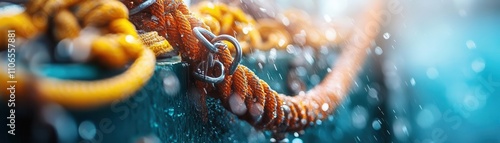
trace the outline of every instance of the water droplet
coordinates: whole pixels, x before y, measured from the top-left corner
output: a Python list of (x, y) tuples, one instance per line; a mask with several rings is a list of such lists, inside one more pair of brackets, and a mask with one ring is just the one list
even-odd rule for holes
[(296, 72), (298, 76), (305, 76), (307, 73), (307, 69), (304, 67), (301, 66), (296, 68)]
[(158, 21), (159, 20), (158, 17), (157, 17), (153, 15), (152, 17), (151, 15), (151, 20), (154, 21)]
[(466, 45), (468, 49), (475, 49), (476, 47), (476, 45), (474, 41), (470, 40), (468, 40), (467, 42), (466, 40)]
[(241, 98), (239, 94), (235, 93), (233, 93), (229, 98), (229, 103), (231, 111), (235, 114), (240, 116), (246, 113), (247, 109), (246, 105), (244, 104), (244, 100)]
[(284, 16), (281, 20), (284, 26), (288, 26), (290, 23), (288, 18), (285, 17)]
[(169, 116), (173, 116), (175, 111), (175, 109), (174, 108), (170, 108), (164, 111), (167, 112), (167, 113)]
[(280, 39), (278, 43), (278, 46), (281, 47), (285, 44), (286, 41), (284, 39)]
[(411, 78), (410, 81), (411, 85), (414, 86), (416, 85), (416, 82), (414, 78)]
[(390, 34), (386, 32), (386, 33), (383, 34), (384, 39), (389, 39), (391, 35)]
[(152, 134), (150, 135), (138, 138), (135, 142), (138, 143), (161, 143), (161, 141), (156, 135)]
[(163, 82), (163, 87), (164, 89), (166, 94), (172, 96), (176, 95), (180, 89), (180, 82), (177, 77), (174, 73), (168, 72), (168, 73), (164, 75)]
[(78, 128), (78, 132), (81, 138), (85, 139), (86, 140), (91, 140), (95, 137), (96, 133), (97, 132), (96, 127), (93, 122), (87, 120), (82, 122), (81, 122)]
[(269, 60), (272, 61), (276, 60), (277, 56), (277, 50), (274, 48), (272, 48), (269, 52)]
[(352, 122), (353, 126), (359, 129), (363, 129), (366, 125), (366, 122), (368, 114), (367, 110), (363, 107), (358, 105), (353, 110), (351, 114), (352, 118)]
[(416, 121), (419, 126), (423, 128), (427, 128), (431, 126), (435, 121), (435, 118), (431, 111), (428, 109), (424, 109), (420, 111), (417, 115)]
[(312, 65), (314, 63), (314, 59), (312, 55), (313, 54), (307, 53), (303, 55), (305, 56), (304, 57), (308, 63)]
[(368, 93), (369, 96), (373, 98), (378, 98), (378, 94), (377, 90), (373, 88), (369, 88)]
[(393, 133), (396, 138), (400, 141), (407, 141), (407, 140), (409, 136), (409, 125), (406, 119), (400, 118), (402, 119), (396, 120), (393, 124)]
[(337, 37), (336, 32), (334, 29), (330, 29), (325, 31), (325, 37), (328, 39), (326, 40), (333, 41), (337, 38), (335, 37)]
[(291, 45), (287, 45), (286, 50), (288, 53), (293, 54), (296, 52), (295, 46)]
[(256, 60), (259, 62), (265, 63), (267, 59), (265, 53), (258, 51), (260, 52), (254, 52), (256, 57)]
[(307, 120), (305, 119), (301, 119), (301, 123), (304, 125), (306, 125), (307, 124)]
[(322, 123), (322, 121), (320, 120), (316, 120), (316, 125), (321, 125)]
[(324, 103), (321, 108), (322, 108), (322, 110), (326, 112), (328, 110), (329, 106), (329, 104), (325, 103)]
[(309, 81), (310, 79), (310, 83), (313, 85), (316, 85), (320, 83), (321, 81), (321, 79), (318, 75), (314, 74), (312, 76), (311, 74)]
[(254, 103), (252, 107), (251, 105), (252, 108), (249, 109), (250, 114), (254, 119), (255, 120), (259, 120), (261, 118), (264, 111), (264, 107), (258, 103)]
[(95, 36), (92, 30), (84, 30), (88, 28), (86, 28), (80, 32), (80, 37), (73, 39), (73, 46), (71, 53), (71, 59), (74, 61), (79, 62), (83, 62), (87, 61), (90, 57), (91, 50), (90, 45), (95, 37)]
[(303, 143), (302, 139), (298, 138), (296, 138), (292, 140), (292, 143)]
[(253, 28), (249, 26), (247, 26), (243, 28), (242, 31), (244, 34), (248, 34), (252, 29), (253, 31)]
[(20, 5), (10, 4), (8, 3), (6, 4), (1, 7), (0, 8), (0, 12), (2, 16), (7, 16), (16, 15), (21, 13), (26, 10), (25, 9), (25, 8)]
[(266, 138), (263, 132), (264, 131), (258, 131), (254, 129), (251, 129), (249, 135), (248, 133), (248, 138), (247, 142), (263, 142), (265, 139)]
[(74, 49), (73, 42), (69, 39), (62, 39), (56, 46), (56, 52), (55, 56), (56, 60), (65, 61), (67, 61), (71, 59), (71, 57), (74, 53)]
[(332, 20), (330, 16), (325, 14), (324, 16), (323, 16), (326, 22), (331, 22)]
[(379, 119), (375, 119), (372, 123), (372, 125), (373, 129), (378, 130), (381, 128), (381, 121)]
[(299, 137), (299, 133), (298, 132), (294, 132), (293, 136), (294, 134), (294, 137)]
[(471, 67), (474, 72), (478, 73), (484, 70), (485, 66), (485, 62), (482, 58), (478, 58), (476, 59), (472, 62)]
[(298, 44), (300, 45), (304, 45), (306, 42), (306, 37), (304, 29), (303, 31), (302, 29), (301, 34), (296, 34), (293, 36), (293, 40)]
[(428, 78), (431, 79), (437, 79), (435, 78), (439, 77), (439, 73), (438, 70), (432, 67), (430, 68), (428, 68), (426, 72)]
[(260, 9), (259, 7), (260, 11), (264, 12), (268, 11), (266, 9), (261, 7)]
[(377, 55), (381, 55), (383, 52), (382, 48), (378, 46), (375, 48), (375, 52)]

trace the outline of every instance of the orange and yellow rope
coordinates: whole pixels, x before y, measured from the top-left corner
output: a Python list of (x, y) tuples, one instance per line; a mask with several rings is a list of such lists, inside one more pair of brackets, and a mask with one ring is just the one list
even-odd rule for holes
[[(65, 39), (71, 40), (77, 45), (83, 43), (80, 39), (82, 28), (89, 27), (93, 27), (99, 31), (92, 36), (82, 38), (91, 38), (89, 46), (73, 46), (76, 48), (87, 48), (91, 55), (83, 61), (94, 61), (98, 63), (103, 67), (108, 69), (123, 68), (131, 61), (134, 61), (125, 72), (109, 78), (93, 81), (65, 80), (48, 77), (35, 76), (35, 80), (29, 80), (19, 75), (18, 84), (29, 85), (33, 85), (35, 89), (33, 94), (39, 95), (42, 100), (59, 103), (67, 107), (78, 108), (88, 108), (108, 104), (116, 100), (119, 100), (129, 96), (139, 89), (147, 82), (154, 72), (155, 60), (154, 53), (150, 50), (145, 48), (140, 40), (133, 24), (128, 21), (128, 10), (120, 1), (110, 0), (92, 1), (88, 0), (76, 1), (34, 0), (27, 4), (26, 11), (20, 14), (6, 17), (0, 17), (0, 20), (5, 21), (0, 24), (0, 30), (7, 30), (14, 29), (18, 34), (18, 38), (23, 38), (30, 39), (39, 34), (46, 33), (53, 33), (53, 37), (58, 41)], [(50, 21), (49, 17), (53, 17), (52, 21), (55, 26), (47, 27)], [(9, 76), (2, 70), (1, 78)], [(5, 37), (0, 37), (2, 42), (7, 41)], [(37, 48), (35, 47), (23, 47), (26, 48)]]
[[(224, 106), (240, 118), (247, 121), (257, 128), (273, 130), (279, 132), (296, 131), (301, 130), (317, 120), (324, 119), (333, 112), (335, 107), (339, 104), (340, 100), (347, 95), (347, 91), (355, 75), (361, 66), (366, 54), (366, 49), (370, 47), (370, 41), (363, 41), (362, 43), (351, 45), (347, 45), (346, 49), (335, 65), (337, 66), (321, 83), (311, 90), (307, 92), (293, 97), (279, 94), (275, 91), (271, 89), (267, 83), (260, 79), (250, 70), (246, 66), (239, 65), (236, 71), (233, 75), (229, 74), (229, 65), (232, 63), (233, 59), (229, 50), (222, 47), (218, 47), (221, 52), (213, 57), (222, 62), (226, 68), (225, 78), (222, 82), (215, 84), (215, 87), (201, 81), (195, 81), (195, 85), (198, 87), (203, 99), (206, 95), (210, 95), (221, 100)], [(198, 65), (206, 55), (206, 49), (194, 37), (192, 29), (199, 26), (207, 28), (211, 25), (207, 26), (203, 24), (202, 20), (193, 19), (192, 15), (185, 5), (180, 0), (172, 1), (158, 0), (151, 8), (138, 13), (137, 18), (132, 20), (136, 25), (144, 23), (150, 23), (138, 28), (147, 31), (159, 31), (159, 33), (165, 33), (169, 42), (174, 43), (181, 53), (183, 60), (187, 62), (191, 65), (192, 69), (197, 69), (192, 65)], [(161, 21), (166, 21), (166, 23), (154, 22), (148, 19), (144, 19), (144, 16), (155, 16)], [(208, 13), (215, 16), (214, 19), (224, 17), (223, 14), (217, 11), (209, 11)], [(218, 69), (215, 68), (208, 71), (207, 75), (211, 76), (222, 74), (217, 73)], [(221, 31), (227, 30), (223, 24), (227, 22), (222, 22)], [(154, 9), (167, 9), (164, 11), (158, 12)], [(372, 20), (368, 16), (365, 21)], [(158, 27), (165, 27), (165, 29), (158, 29)], [(368, 38), (373, 39), (374, 35)]]
[[(233, 35), (231, 31), (246, 31), (243, 36), (235, 35), (238, 39), (258, 47), (263, 46), (262, 39), (273, 40), (287, 38), (285, 32), (274, 35), (270, 34), (260, 37), (250, 34), (252, 30), (260, 36), (259, 30), (265, 31), (270, 28), (264, 26), (255, 27), (255, 21), (249, 19), (243, 12), (222, 6), (216, 10), (208, 8), (199, 8), (201, 20), (191, 14), (187, 6), (180, 0), (158, 0), (149, 8), (130, 17), (138, 29), (147, 32), (140, 35), (136, 34), (133, 26), (127, 21), (128, 15), (125, 6), (116, 1), (69, 1), (65, 3), (59, 3), (51, 1), (44, 3), (40, 0), (35, 0), (30, 3), (25, 13), (11, 17), (6, 20), (24, 23), (0, 23), (0, 30), (13, 28), (19, 30), (21, 37), (29, 39), (37, 33), (47, 33), (48, 16), (55, 15), (54, 23), (60, 26), (54, 29), (55, 36), (58, 40), (77, 37), (80, 26), (92, 26), (101, 29), (98, 37), (92, 40), (91, 49), (91, 59), (98, 61), (104, 66), (113, 68), (122, 67), (131, 59), (136, 59), (128, 70), (120, 75), (99, 81), (86, 81), (64, 80), (42, 77), (37, 77), (35, 85), (38, 94), (44, 99), (62, 104), (69, 107), (81, 108), (102, 105), (128, 96), (141, 87), (151, 76), (154, 69), (154, 57), (151, 51), (144, 48), (137, 38), (140, 37), (145, 44), (155, 50), (157, 55), (168, 50), (167, 48), (176, 48), (180, 53), (184, 61), (190, 64), (192, 70), (205, 59), (208, 52), (196, 38), (193, 34), (193, 27), (201, 27), (217, 32)], [(243, 65), (239, 65), (233, 75), (229, 74), (229, 68), (233, 60), (229, 49), (218, 47), (220, 52), (213, 57), (222, 62), (226, 68), (224, 73), (216, 73), (221, 70), (216, 68), (207, 71), (209, 76), (225, 74), (224, 80), (214, 86), (197, 80), (195, 84), (202, 95), (202, 102), (207, 94), (220, 99), (225, 107), (240, 118), (248, 122), (257, 128), (273, 130), (277, 132), (300, 131), (317, 120), (326, 118), (346, 95), (350, 86), (366, 55), (366, 48), (370, 47), (370, 40), (359, 43), (346, 45), (345, 49), (337, 62), (334, 69), (321, 83), (311, 90), (293, 97), (279, 94), (270, 88), (268, 84), (256, 76), (253, 72)], [(124, 0), (129, 9), (139, 4), (143, 0)], [(65, 9), (76, 5), (81, 6), (75, 13)], [(363, 21), (371, 21), (373, 17), (366, 17)], [(375, 35), (370, 35), (369, 39), (373, 39)], [(318, 46), (306, 41), (306, 44)], [(284, 31), (281, 27), (276, 31)], [(378, 3), (373, 6), (378, 9)], [(60, 19), (70, 19), (68, 22)], [(270, 46), (277, 46), (274, 44), (266, 44)], [(165, 38), (151, 38), (160, 36)], [(247, 30), (248, 26), (254, 26)], [(318, 43), (323, 44), (320, 39)]]

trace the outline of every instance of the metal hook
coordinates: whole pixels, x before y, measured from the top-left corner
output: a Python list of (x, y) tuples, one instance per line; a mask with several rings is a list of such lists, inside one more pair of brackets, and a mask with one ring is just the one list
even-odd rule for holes
[(218, 77), (214, 77), (208, 76), (206, 75), (206, 71), (200, 71), (201, 67), (199, 67), (205, 63), (205, 61), (203, 61), (197, 65), (197, 67), (198, 71), (195, 71), (194, 74), (196, 78), (205, 82), (214, 83), (218, 83), (224, 80), (225, 77), (224, 72), (224, 65), (219, 61), (213, 61), (218, 65), (219, 65), (221, 69), (221, 73)]
[(236, 56), (235, 56), (233, 61), (230, 67), (230, 71), (229, 69), (231, 75), (234, 74), (235, 71), (237, 67), (241, 60), (242, 54), (242, 50), (240, 46), (238, 41), (234, 37), (227, 35), (218, 35), (220, 36), (216, 36), (213, 40), (212, 38), (212, 43), (214, 43), (220, 41), (228, 41), (232, 43), (235, 47), (236, 51)]
[[(193, 32), (196, 38), (210, 51), (207, 55), (207, 60), (202, 62), (197, 65), (197, 71), (193, 74), (199, 79), (206, 82), (215, 83), (221, 82), (225, 78), (224, 71), (224, 65), (219, 61), (214, 59), (214, 53), (219, 53), (219, 47), (223, 46), (223, 49), (227, 48), (226, 44), (222, 43), (222, 41), (228, 41), (234, 45), (237, 53), (233, 61), (230, 66), (229, 73), (230, 75), (234, 74), (237, 67), (241, 60), (242, 52), (241, 48), (238, 42), (234, 37), (227, 35), (222, 35), (216, 36), (212, 33), (204, 28), (198, 27), (194, 27)], [(216, 63), (219, 65), (222, 71), (220, 77), (211, 77), (206, 75), (206, 71), (208, 71), (208, 67), (214, 67)], [(202, 72), (200, 67), (203, 63), (207, 63)]]
[(132, 9), (129, 11), (129, 15), (133, 15), (147, 8), (156, 2), (156, 0), (146, 0), (146, 1), (142, 3), (136, 7)]
[(216, 36), (214, 34), (207, 30), (203, 28), (198, 27), (194, 27), (193, 30), (194, 33), (196, 37), (206, 48), (215, 53), (219, 52), (218, 51), (218, 49), (212, 44), (210, 40), (214, 39)]

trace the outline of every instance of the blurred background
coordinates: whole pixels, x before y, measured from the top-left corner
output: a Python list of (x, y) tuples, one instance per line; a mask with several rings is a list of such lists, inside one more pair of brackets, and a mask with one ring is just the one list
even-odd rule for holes
[[(364, 142), (463, 143), (477, 142), (500, 143), (500, 116), (497, 112), (500, 106), (500, 0), (384, 0), (380, 22), (382, 26), (377, 37), (373, 42), (363, 69), (353, 84), (350, 94), (329, 118), (303, 131), (288, 134), (287, 141), (295, 143), (310, 142)], [(31, 107), (20, 107), (18, 124), (20, 135), (10, 139), (3, 133), (0, 138), (8, 138), (7, 142), (197, 142), (271, 142), (271, 133), (267, 131), (258, 131), (228, 113), (214, 100), (208, 100), (209, 114), (209, 121), (199, 126), (199, 105), (185, 103), (191, 102), (190, 97), (174, 96), (164, 96), (190, 90), (184, 72), (185, 65), (173, 62), (164, 66), (160, 66), (149, 84), (129, 100), (122, 102), (113, 107), (128, 107), (132, 116), (124, 118), (113, 108), (106, 107), (84, 111), (75, 111), (63, 108), (57, 105), (45, 105), (41, 108)], [(270, 2), (263, 0), (253, 0), (252, 3), (260, 3), (267, 7), (278, 9), (298, 8), (306, 11), (310, 16), (337, 25), (338, 38), (342, 38), (342, 33), (352, 30), (360, 9), (370, 8), (369, 0), (277, 0)], [(274, 88), (281, 93), (294, 93), (286, 89), (286, 81), (274, 80), (279, 74), (288, 72), (287, 65), (292, 58), (307, 60), (308, 50), (298, 52), (278, 51), (278, 68), (274, 65), (265, 65), (255, 72)], [(307, 88), (313, 87), (331, 69), (327, 67), (318, 67), (300, 74)], [(255, 52), (244, 59), (242, 63), (253, 69), (257, 69), (259, 60), (273, 55), (273, 51)], [(325, 60), (328, 64), (334, 61), (339, 51), (327, 50), (314, 58), (313, 62)], [(173, 93), (169, 92), (172, 87), (164, 87), (161, 79), (175, 77), (174, 88), (180, 88)], [(110, 120), (116, 128), (111, 132), (102, 134), (102, 122)], [(152, 91), (163, 85), (165, 92)], [(6, 109), (0, 112), (3, 118), (7, 115)], [(3, 125), (0, 129), (4, 132), (8, 128)], [(33, 139), (22, 139), (23, 134)], [(198, 1), (191, 0), (185, 2), (194, 3)]]
[[(323, 129), (316, 129), (319, 136), (329, 138), (321, 141), (360, 142), (406, 142), (425, 143), (456, 142), (500, 142), (496, 132), (500, 129), (500, 116), (496, 113), (499, 108), (500, 72), (500, 21), (499, 12), (500, 2), (492, 0), (481, 1), (465, 0), (444, 0), (440, 1), (424, 0), (387, 0), (385, 6), (387, 23), (383, 26), (363, 73), (369, 81), (361, 74), (359, 78), (364, 81), (359, 87), (354, 85), (353, 94), (345, 102), (343, 108), (338, 108), (337, 113), (332, 121), (336, 126), (334, 132), (321, 134)], [(340, 1), (327, 1), (335, 6), (330, 7), (326, 4), (318, 4), (326, 6), (320, 10), (335, 16), (344, 16), (350, 6), (359, 4), (363, 1)], [(332, 10), (340, 6), (346, 10)], [(308, 138), (303, 141), (316, 140)], [(375, 100), (381, 102), (371, 102)]]

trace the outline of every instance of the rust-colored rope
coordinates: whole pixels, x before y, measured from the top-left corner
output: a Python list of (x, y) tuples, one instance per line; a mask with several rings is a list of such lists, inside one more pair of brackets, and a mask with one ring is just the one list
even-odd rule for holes
[[(347, 94), (349, 88), (364, 60), (366, 53), (366, 49), (370, 47), (370, 41), (358, 41), (354, 40), (349, 42), (339, 59), (336, 63), (335, 67), (321, 83), (311, 90), (293, 97), (279, 94), (270, 88), (268, 84), (259, 78), (245, 66), (239, 65), (236, 71), (233, 75), (229, 75), (229, 67), (233, 60), (229, 50), (219, 46), (220, 52), (214, 57), (223, 63), (226, 68), (225, 78), (221, 83), (215, 84), (215, 87), (197, 80), (196, 85), (202, 94), (202, 97), (210, 95), (221, 100), (225, 107), (240, 118), (247, 121), (257, 128), (273, 130), (280, 132), (301, 130), (317, 120), (324, 119), (335, 110), (334, 109)], [(189, 63), (194, 70), (193, 65), (198, 65), (206, 54), (205, 50), (194, 37), (192, 32), (192, 28), (198, 26), (204, 26), (200, 21), (193, 18), (186, 6), (180, 0), (172, 1), (165, 1), (159, 0), (153, 7), (138, 14), (139, 17), (150, 13), (160, 19), (165, 18), (168, 24), (165, 25), (167, 40), (171, 43), (175, 43), (174, 47), (178, 48), (181, 53), (183, 60)], [(148, 31), (155, 31), (158, 25), (146, 25), (138, 28)], [(151, 10), (159, 5), (165, 8), (165, 13), (159, 13)], [(208, 75), (219, 75), (216, 68), (208, 71)], [(144, 19), (137, 20), (132, 20), (136, 25), (144, 23)], [(375, 35), (369, 35), (366, 39), (373, 39)], [(370, 17), (365, 17), (364, 21), (371, 21)], [(374, 8), (378, 8), (378, 4), (375, 4)], [(360, 36), (355, 34), (353, 37)]]

